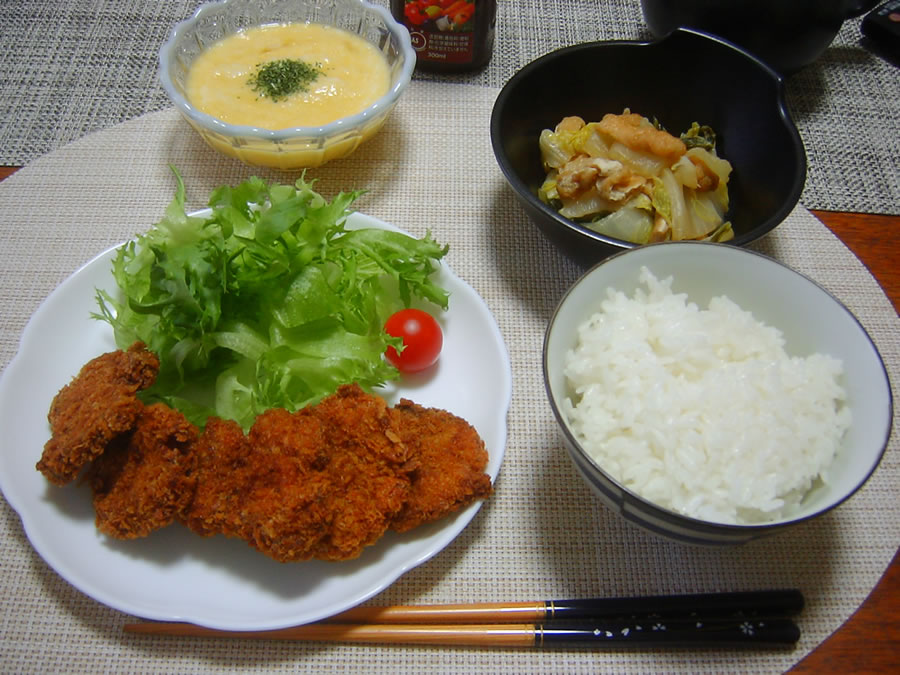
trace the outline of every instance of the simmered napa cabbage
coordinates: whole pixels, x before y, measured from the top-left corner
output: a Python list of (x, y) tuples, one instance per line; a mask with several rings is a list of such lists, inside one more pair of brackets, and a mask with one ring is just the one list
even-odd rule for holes
[(587, 123), (579, 117), (565, 117), (555, 128), (542, 130), (539, 141), (546, 177), (538, 196), (566, 217), (575, 220), (600, 233), (639, 244), (668, 240), (698, 240), (727, 241), (734, 237), (730, 223), (725, 220), (728, 207), (728, 181), (732, 168), (730, 162), (716, 155), (714, 130), (696, 123), (677, 138), (649, 120), (626, 109), (621, 115), (606, 114), (600, 122)]

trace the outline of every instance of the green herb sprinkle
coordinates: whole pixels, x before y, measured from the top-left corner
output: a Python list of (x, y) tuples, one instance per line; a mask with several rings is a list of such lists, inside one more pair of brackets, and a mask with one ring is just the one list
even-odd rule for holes
[(306, 91), (311, 83), (315, 81), (322, 72), (320, 64), (311, 65), (301, 60), (295, 59), (281, 59), (257, 65), (256, 71), (248, 81), (254, 91), (263, 97), (267, 97), (274, 101), (278, 101), (298, 92)]

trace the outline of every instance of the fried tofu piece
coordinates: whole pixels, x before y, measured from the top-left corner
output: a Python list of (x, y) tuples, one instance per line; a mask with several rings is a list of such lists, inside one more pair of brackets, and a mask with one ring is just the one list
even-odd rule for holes
[(485, 473), (488, 455), (483, 441), (475, 429), (467, 421), (444, 410), (423, 407), (403, 398), (392, 410), (401, 439), (416, 460), (417, 467), (412, 476), (411, 490), (403, 509), (392, 519), (391, 528), (399, 532), (405, 532), (418, 526), (444, 517), (492, 494), (493, 489), (490, 477)]
[(52, 438), (46, 443), (36, 467), (53, 485), (63, 486), (75, 479), (83, 467), (103, 453), (110, 442), (131, 430), (144, 407), (136, 393), (154, 384), (159, 368), (158, 358), (141, 343), (137, 342), (126, 351), (115, 351), (100, 356), (87, 363), (73, 380), (61, 389), (52, 402), (48, 415)]
[(199, 431), (179, 412), (158, 403), (145, 407), (138, 418), (133, 433), (116, 441), (92, 463), (89, 476), (96, 516), (96, 526), (101, 532), (118, 539), (132, 539), (142, 537), (173, 522), (192, 499), (196, 484), (194, 449)]
[(655, 128), (645, 117), (635, 113), (626, 112), (620, 115), (609, 113), (605, 115), (598, 124), (599, 129), (619, 142), (635, 151), (647, 153), (663, 158), (670, 167), (686, 152), (687, 148), (682, 140), (663, 130)]

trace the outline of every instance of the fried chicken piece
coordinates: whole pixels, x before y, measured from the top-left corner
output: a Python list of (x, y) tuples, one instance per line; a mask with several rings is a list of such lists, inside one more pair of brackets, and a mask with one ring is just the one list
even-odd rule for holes
[(180, 520), (192, 531), (202, 536), (210, 536), (221, 533), (230, 536), (239, 536), (240, 526), (240, 502), (248, 488), (248, 478), (246, 470), (250, 462), (251, 447), (240, 425), (234, 421), (212, 417), (206, 420), (205, 428), (195, 447), (197, 484), (192, 499), (179, 516)]
[(94, 460), (89, 473), (96, 516), (96, 526), (102, 532), (117, 539), (132, 539), (146, 536), (155, 530), (170, 524), (192, 499), (196, 484), (194, 447), (198, 437), (198, 430), (180, 413), (161, 403), (146, 406), (138, 417), (133, 433), (114, 441), (103, 454)]
[(326, 469), (330, 485), (324, 505), (333, 516), (329, 529), (314, 551), (315, 558), (327, 560), (345, 560), (357, 557), (365, 547), (375, 543), (387, 530), (393, 520), (403, 509), (409, 495), (411, 474), (417, 466), (411, 455), (408, 445), (401, 443), (400, 432), (383, 398), (365, 393), (357, 384), (339, 387), (337, 392), (312, 408), (312, 412), (321, 420), (326, 432), (330, 458)]
[(367, 394), (356, 385), (347, 385), (318, 404), (293, 413), (278, 408), (264, 412), (256, 420), (245, 438), (236, 424), (210, 419), (199, 443), (198, 487), (193, 500), (181, 517), (192, 531), (205, 535), (218, 534), (245, 539), (253, 547), (276, 560), (287, 562), (312, 559), (345, 560), (358, 557), (364, 548), (376, 542), (387, 529), (393, 517), (401, 510), (408, 494), (412, 469), (407, 448), (401, 444), (384, 399)]
[(256, 419), (248, 435), (251, 452), (250, 459), (241, 479), (245, 489), (240, 500), (239, 524), (234, 534), (243, 538), (253, 547), (278, 561), (285, 562), (307, 560), (313, 557), (314, 549), (327, 533), (332, 515), (324, 503), (332, 486), (323, 470), (329, 459), (321, 423), (308, 409), (292, 413), (282, 409), (274, 409), (265, 412)]
[(102, 454), (110, 442), (132, 429), (144, 406), (135, 395), (155, 382), (159, 367), (158, 358), (141, 343), (136, 341), (127, 351), (120, 350), (102, 355), (88, 362), (74, 379), (62, 388), (52, 401), (48, 416), (52, 435), (35, 467), (54, 485), (62, 486), (72, 481), (86, 464)]
[(391, 411), (400, 432), (400, 438), (416, 459), (418, 466), (412, 477), (411, 491), (404, 507), (391, 523), (391, 528), (398, 532), (405, 532), (422, 524), (439, 519), (478, 500), (488, 497), (493, 491), (490, 477), (484, 472), (489, 458), (483, 441), (475, 429), (465, 420), (446, 411), (434, 408), (425, 408), (404, 398)]

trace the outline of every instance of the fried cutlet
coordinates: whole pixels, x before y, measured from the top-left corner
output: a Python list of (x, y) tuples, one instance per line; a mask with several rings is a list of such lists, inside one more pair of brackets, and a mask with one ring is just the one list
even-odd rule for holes
[(238, 501), (239, 514), (232, 532), (225, 533), (243, 538), (256, 549), (281, 562), (307, 560), (312, 557), (314, 548), (328, 530), (331, 515), (325, 507), (325, 498), (331, 486), (322, 470), (322, 465), (328, 462), (320, 421), (307, 410), (291, 413), (282, 409), (272, 409), (258, 416), (248, 434), (250, 450), (247, 463), (238, 477), (243, 488)]
[(240, 504), (249, 486), (246, 468), (250, 461), (251, 447), (241, 426), (235, 421), (211, 417), (207, 421), (195, 447), (197, 484), (192, 499), (182, 512), (180, 518), (189, 529), (202, 536), (225, 534), (229, 536), (238, 536), (241, 515)]
[(315, 546), (325, 536), (332, 516), (323, 505), (330, 485), (323, 471), (328, 462), (328, 455), (319, 420), (307, 410), (291, 413), (283, 409), (272, 409), (259, 415), (247, 435), (236, 422), (214, 418), (209, 419), (198, 443), (198, 484), (192, 501), (182, 513), (181, 519), (192, 531), (203, 536), (222, 535), (243, 539), (256, 549), (282, 562), (310, 559)]
[(491, 478), (484, 472), (489, 458), (484, 443), (475, 429), (465, 420), (446, 411), (434, 408), (425, 408), (403, 398), (391, 411), (402, 440), (416, 460), (418, 466), (412, 476), (411, 490), (403, 509), (392, 521), (391, 528), (399, 532), (404, 532), (431, 521), (439, 519), (480, 499), (488, 497), (492, 492)]
[(318, 404), (293, 413), (279, 408), (261, 413), (245, 437), (236, 423), (210, 419), (198, 445), (198, 486), (192, 503), (185, 509), (181, 519), (193, 531), (207, 536), (218, 533), (246, 540), (252, 547), (281, 562), (313, 559), (344, 560), (357, 557), (365, 547), (380, 539), (405, 502), (410, 485), (409, 474), (413, 467), (392, 423), (386, 403), (380, 397), (369, 395), (356, 385), (347, 385)]
[(98, 529), (109, 536), (120, 539), (131, 539), (146, 536), (151, 532), (170, 524), (192, 499), (196, 485), (194, 448), (199, 432), (180, 412), (158, 403), (145, 407), (138, 417), (133, 432), (114, 441), (106, 451), (92, 462), (89, 475)]
[(159, 367), (158, 358), (141, 343), (137, 342), (126, 351), (115, 351), (100, 356), (87, 363), (73, 380), (61, 389), (53, 400), (48, 414), (51, 430), (51, 439), (46, 443), (36, 467), (51, 483), (61, 486), (73, 481), (85, 465), (103, 453), (109, 443), (122, 434), (131, 430), (144, 406), (135, 395), (155, 382)]
[(364, 548), (378, 540), (386, 530), (392, 517), (401, 508), (409, 488), (407, 453), (391, 429), (386, 405), (381, 398), (364, 393), (357, 385), (347, 385), (314, 406), (292, 413), (282, 410), (270, 410), (259, 416), (250, 430), (252, 479), (241, 506), (242, 536), (253, 546), (270, 557), (283, 562), (312, 559), (346, 560), (358, 557)]
[(326, 430), (329, 461), (325, 468), (330, 484), (325, 503), (327, 510), (334, 515), (328, 531), (314, 551), (315, 558), (330, 560), (343, 560), (355, 558), (368, 546), (379, 540), (409, 498), (410, 476), (417, 466), (407, 445), (400, 442), (400, 433), (385, 401), (380, 397), (365, 393), (358, 385), (346, 385), (311, 409)]
[(392, 409), (381, 397), (365, 393), (358, 385), (346, 385), (317, 404), (293, 413), (276, 408), (259, 415), (247, 435), (236, 422), (210, 417), (202, 434), (180, 413), (160, 403), (144, 407), (136, 393), (154, 383), (160, 362), (139, 342), (126, 351), (113, 352), (94, 359), (54, 399), (49, 415), (53, 435), (36, 467), (52, 482), (61, 486), (76, 477), (83, 466), (93, 461), (90, 473), (98, 529), (113, 537), (127, 539), (141, 537), (177, 519), (203, 537), (218, 534), (239, 538), (275, 560), (286, 562), (313, 559), (349, 561), (391, 529), (404, 532), (491, 495), (491, 480), (484, 472), (488, 457), (483, 442), (470, 423), (443, 410), (425, 408), (405, 399)]

